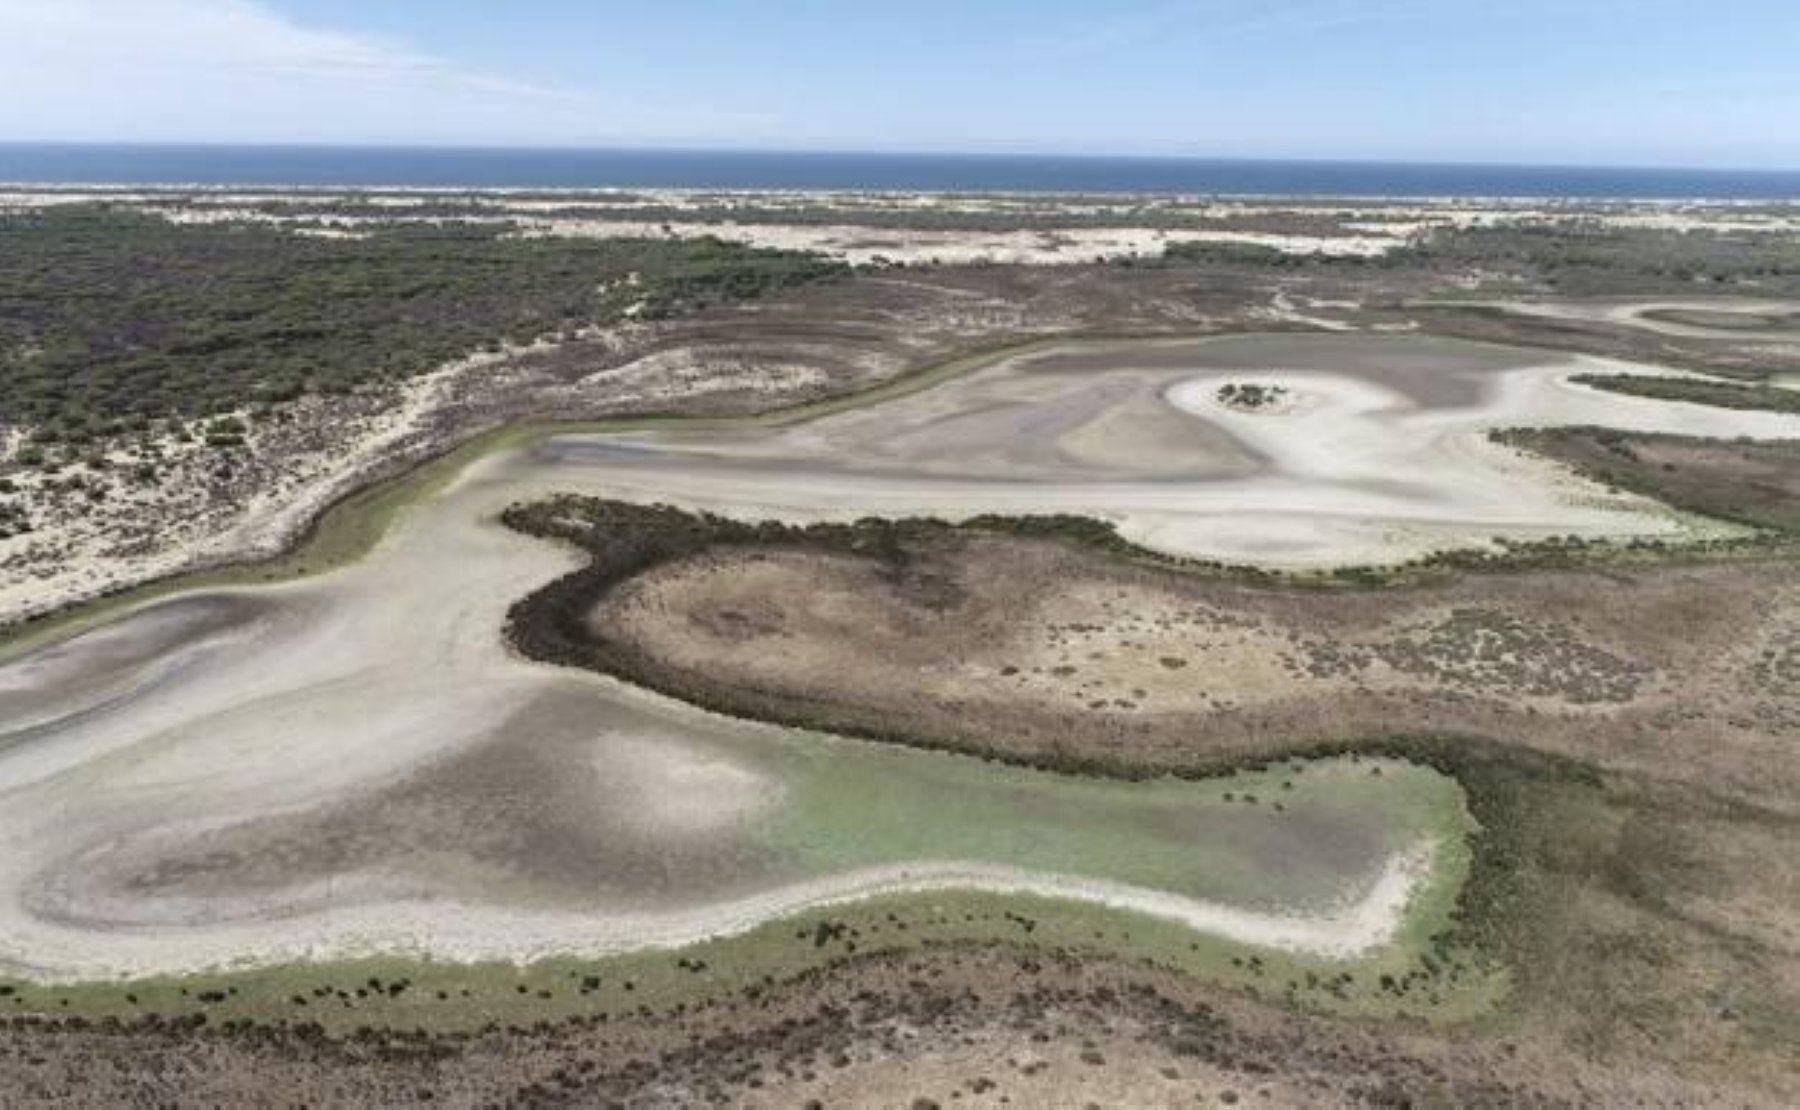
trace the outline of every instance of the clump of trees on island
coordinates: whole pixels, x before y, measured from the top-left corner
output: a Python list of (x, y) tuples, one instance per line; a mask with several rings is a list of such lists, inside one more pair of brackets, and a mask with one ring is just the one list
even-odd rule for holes
[(1219, 402), (1229, 407), (1254, 411), (1277, 405), (1285, 401), (1289, 395), (1289, 390), (1284, 386), (1252, 383), (1227, 383), (1218, 389), (1216, 395)]

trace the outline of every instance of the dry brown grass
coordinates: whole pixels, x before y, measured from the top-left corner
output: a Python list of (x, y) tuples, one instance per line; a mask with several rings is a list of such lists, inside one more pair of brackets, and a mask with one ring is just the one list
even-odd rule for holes
[(1257, 585), (1122, 564), (1103, 555), (1046, 542), (981, 535), (914, 547), (903, 563), (811, 551), (743, 548), (713, 551), (658, 567), (603, 596), (591, 621), (666, 674), (668, 685), (716, 705), (867, 734), (901, 735), (1031, 759), (1055, 752), (1147, 768), (1198, 769), (1330, 743), (1401, 734), (1473, 733), (1564, 755), (1610, 770), (1670, 779), (1793, 814), (1800, 767), (1786, 755), (1800, 730), (1795, 689), (1784, 678), (1800, 638), (1800, 589), (1790, 561), (1768, 561), (1469, 576), (1428, 586), (1362, 591)]

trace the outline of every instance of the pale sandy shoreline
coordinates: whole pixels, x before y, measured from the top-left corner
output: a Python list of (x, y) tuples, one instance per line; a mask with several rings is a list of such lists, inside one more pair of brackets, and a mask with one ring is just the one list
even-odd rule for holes
[[(46, 983), (193, 973), (396, 956), (464, 963), (506, 962), (521, 965), (552, 957), (598, 958), (652, 950), (669, 950), (742, 935), (769, 923), (810, 911), (887, 897), (969, 892), (1081, 903), (1169, 922), (1248, 946), (1345, 961), (1365, 956), (1391, 942), (1405, 921), (1412, 898), (1431, 873), (1436, 849), (1428, 840), (1392, 856), (1365, 890), (1348, 892), (1330, 912), (1309, 914), (1256, 911), (1119, 883), (965, 862), (924, 860), (790, 884), (747, 898), (678, 912), (597, 916), (428, 899), (340, 909), (308, 916), (303, 940), (291, 921), (273, 920), (200, 930), (108, 929), (103, 943), (83, 932), (60, 938), (41, 924), (13, 920), (0, 951), (0, 969)], [(341, 886), (354, 893), (357, 876), (343, 876)]]

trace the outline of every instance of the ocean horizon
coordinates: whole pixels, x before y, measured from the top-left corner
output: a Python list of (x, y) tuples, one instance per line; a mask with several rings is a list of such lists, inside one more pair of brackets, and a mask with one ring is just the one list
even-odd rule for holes
[(1765, 201), (1800, 200), (1800, 170), (1749, 170), (1018, 154), (932, 154), (636, 149), (0, 143), (0, 183), (19, 185), (537, 189), (664, 188), (742, 190), (1180, 194), (1255, 197), (1605, 199)]

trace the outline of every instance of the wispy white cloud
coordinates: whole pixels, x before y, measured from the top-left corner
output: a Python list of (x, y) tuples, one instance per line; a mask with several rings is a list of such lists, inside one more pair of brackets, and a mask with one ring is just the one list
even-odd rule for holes
[(621, 106), (603, 104), (590, 94), (454, 63), (402, 43), (298, 23), (259, 0), (0, 0), (0, 138), (180, 138), (182, 131), (237, 138), (303, 138), (323, 134), (352, 138), (481, 139), (515, 133), (522, 140), (571, 138), (603, 131)]
[[(1795, 91), (1777, 17), (1693, 24), (1689, 0), (1107, 0), (1055, 20), (1028, 6), (966, 26), (951, 4), (923, 4), (881, 24), (907, 27), (907, 36), (841, 33), (826, 40), (806, 23), (816, 5), (738, 4), (676, 3), (639, 5), (627, 32), (611, 37), (594, 30), (620, 20), (595, 16), (581, 25), (580, 50), (548, 50), (541, 71), (530, 60), (549, 5), (507, 0), (515, 32), (505, 43), (434, 37), (434, 6), (475, 0), (419, 0), (412, 38), (395, 40), (293, 18), (294, 0), (0, 0), (0, 139), (780, 146), (1175, 152), (1793, 164)], [(1725, 0), (1769, 13), (1792, 0)], [(624, 57), (658, 42), (656, 59)], [(692, 12), (716, 8), (704, 29)], [(512, 72), (492, 58), (521, 58)]]

